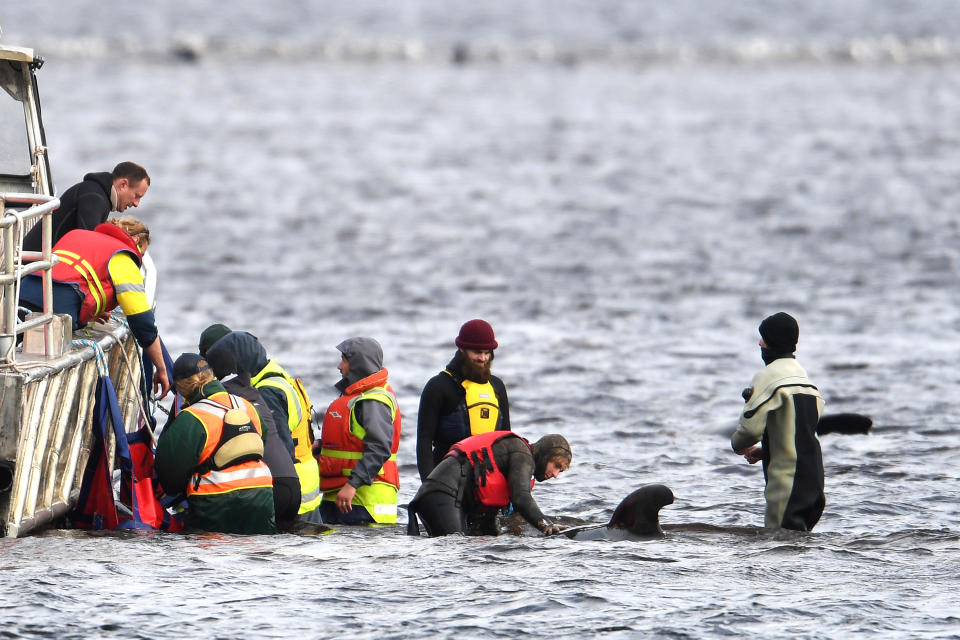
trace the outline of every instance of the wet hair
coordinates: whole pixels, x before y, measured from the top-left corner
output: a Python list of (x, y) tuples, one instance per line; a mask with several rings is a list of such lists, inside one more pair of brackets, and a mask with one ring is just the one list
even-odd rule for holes
[(543, 437), (531, 445), (531, 450), (534, 457), (535, 469), (535, 477), (538, 481), (542, 481), (545, 476), (546, 467), (548, 463), (563, 460), (572, 463), (572, 451), (569, 444), (565, 438), (558, 434), (551, 434)]
[(126, 178), (132, 184), (138, 184), (145, 179), (148, 186), (152, 183), (147, 172), (141, 165), (129, 161), (125, 161), (116, 165), (112, 172), (112, 178), (115, 180)]

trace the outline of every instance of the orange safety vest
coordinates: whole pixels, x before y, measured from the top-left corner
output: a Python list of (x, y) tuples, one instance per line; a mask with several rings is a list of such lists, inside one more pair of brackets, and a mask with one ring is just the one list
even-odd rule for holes
[(399, 447), (401, 430), (401, 416), (395, 394), (387, 381), (388, 373), (385, 368), (356, 382), (347, 388), (342, 395), (330, 405), (324, 417), (321, 435), (321, 452), (319, 458), (321, 489), (325, 493), (343, 486), (365, 450), (363, 439), (365, 432), (354, 416), (354, 405), (361, 400), (375, 400), (391, 406), (394, 416), (390, 458), (384, 464), (374, 481), (385, 482), (399, 489), (399, 474), (396, 462), (396, 455)]
[[(202, 473), (196, 473), (187, 487), (187, 496), (202, 496), (222, 494), (243, 489), (262, 488), (273, 488), (273, 478), (266, 463), (262, 459), (243, 462), (222, 470), (210, 469)], [(256, 409), (245, 399), (223, 392), (217, 392), (209, 397), (201, 400), (183, 409), (202, 423), (206, 433), (206, 440), (198, 462), (198, 467), (209, 460), (219, 445), (224, 425), (224, 417), (230, 409), (240, 409), (245, 411), (258, 433), (262, 436), (262, 428)]]
[(91, 231), (79, 229), (68, 232), (57, 242), (52, 252), (59, 257), (59, 261), (51, 270), (51, 277), (56, 282), (73, 284), (78, 287), (84, 296), (78, 320), (80, 324), (84, 324), (117, 306), (117, 300), (108, 269), (109, 260), (120, 251), (129, 252), (138, 266), (141, 262), (141, 255), (132, 237), (115, 224), (102, 223)]
[[(474, 492), (477, 502), (487, 507), (505, 507), (511, 503), (511, 495), (507, 477), (498, 467), (492, 449), (493, 444), (503, 438), (514, 437), (520, 438), (529, 448), (529, 443), (515, 433), (503, 431), (491, 431), (466, 438), (453, 445), (450, 450), (444, 457), (465, 457), (473, 469), (474, 481)], [(534, 482), (531, 481), (531, 490)]]

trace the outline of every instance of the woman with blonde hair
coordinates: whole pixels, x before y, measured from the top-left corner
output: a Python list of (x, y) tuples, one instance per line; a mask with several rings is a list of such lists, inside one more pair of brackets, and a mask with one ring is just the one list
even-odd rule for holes
[[(120, 306), (138, 343), (155, 366), (154, 391), (159, 390), (161, 399), (168, 392), (170, 384), (163, 358), (161, 344), (152, 306), (147, 296), (141, 266), (143, 255), (150, 243), (149, 228), (136, 218), (123, 217), (112, 219), (90, 230), (79, 229), (68, 232), (53, 246), (53, 253), (59, 259), (50, 272), (53, 283), (53, 312), (71, 315), (74, 331), (97, 319), (106, 318), (113, 309)], [(39, 274), (31, 274), (21, 282), (20, 304), (34, 311), (43, 311), (42, 280)]]

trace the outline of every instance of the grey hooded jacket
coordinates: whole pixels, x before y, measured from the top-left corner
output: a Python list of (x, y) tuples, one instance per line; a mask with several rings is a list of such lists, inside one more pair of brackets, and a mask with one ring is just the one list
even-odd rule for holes
[[(390, 457), (393, 434), (393, 419), (389, 408), (381, 402), (374, 400), (356, 402), (354, 409), (356, 418), (366, 432), (364, 439), (365, 448), (361, 458), (352, 471), (348, 483), (355, 488), (371, 484), (379, 471)], [(377, 372), (382, 368), (383, 357), (382, 348), (374, 338), (354, 337), (343, 341), (337, 347), (349, 364), (348, 374), (335, 385), (342, 395), (349, 386), (360, 380)]]

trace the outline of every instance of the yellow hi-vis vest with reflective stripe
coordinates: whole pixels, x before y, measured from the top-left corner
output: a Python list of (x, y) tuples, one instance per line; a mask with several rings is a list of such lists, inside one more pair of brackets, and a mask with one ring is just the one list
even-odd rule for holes
[(303, 514), (314, 510), (320, 505), (322, 497), (320, 490), (320, 475), (317, 461), (312, 454), (312, 436), (310, 432), (311, 408), (301, 386), (275, 360), (271, 360), (251, 381), (251, 385), (257, 388), (269, 387), (280, 390), (286, 398), (288, 420), (287, 425), (290, 430), (295, 446), (294, 456), (295, 468), (301, 485), (301, 503), (298, 513)]
[(391, 454), (370, 485), (359, 486), (351, 504), (364, 507), (376, 522), (382, 524), (394, 524), (397, 520), (397, 496), (399, 485), (397, 460), (402, 420), (395, 395), (387, 382), (387, 369), (382, 370), (355, 383), (346, 389), (343, 395), (332, 403), (325, 414), (321, 438), (322, 446), (320, 454), (321, 484), (324, 500), (335, 501), (338, 491), (345, 484), (357, 463), (363, 456), (366, 431), (356, 418), (355, 407), (358, 402), (369, 400), (381, 402), (390, 408), (393, 425), (393, 431), (390, 449)]

